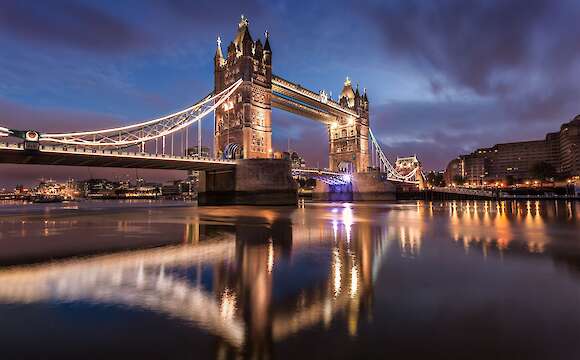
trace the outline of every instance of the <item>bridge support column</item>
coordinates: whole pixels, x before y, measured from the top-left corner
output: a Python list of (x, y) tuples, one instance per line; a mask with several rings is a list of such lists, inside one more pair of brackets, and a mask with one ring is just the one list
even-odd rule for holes
[(286, 160), (264, 159), (247, 159), (238, 161), (235, 169), (227, 170), (206, 171), (200, 175), (198, 199), (199, 205), (297, 205), (297, 185), (291, 176), (290, 162)]
[(385, 175), (380, 173), (377, 171), (372, 171), (370, 172), (353, 174), (352, 178), (353, 200), (358, 201), (383, 201), (396, 200), (396, 187), (390, 182), (385, 179)]

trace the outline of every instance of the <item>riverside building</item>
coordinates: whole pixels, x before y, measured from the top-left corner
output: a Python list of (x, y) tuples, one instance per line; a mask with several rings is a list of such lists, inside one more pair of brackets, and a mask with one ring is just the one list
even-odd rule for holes
[(580, 176), (580, 115), (578, 115), (568, 123), (563, 124), (558, 132), (548, 133), (543, 140), (524, 141), (498, 144), (488, 148), (480, 148), (469, 154), (460, 156), (450, 162), (446, 168), (445, 177), (447, 184), (453, 184), (454, 178), (461, 177), (465, 182), (480, 184), (484, 182), (502, 181), (510, 177), (517, 181), (533, 179), (532, 168), (537, 162), (544, 162), (553, 166), (558, 176), (567, 177)]

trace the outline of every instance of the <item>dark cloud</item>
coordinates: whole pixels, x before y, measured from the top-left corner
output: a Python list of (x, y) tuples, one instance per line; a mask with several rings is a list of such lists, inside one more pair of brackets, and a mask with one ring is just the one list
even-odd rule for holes
[(93, 6), (86, 5), (80, 1), (68, 0), (35, 1), (3, 0), (0, 9), (0, 31), (7, 35), (41, 44), (52, 45), (56, 44), (98, 52), (122, 52), (142, 46), (149, 41), (144, 31), (139, 31), (120, 19)]
[[(225, 6), (223, 2), (208, 0), (191, 1), (187, 0), (166, 0), (160, 4), (173, 14), (177, 18), (199, 26), (196, 28), (200, 29), (199, 25), (205, 26), (214, 24), (220, 26), (227, 25), (231, 26), (231, 20), (239, 18), (243, 14), (250, 15), (252, 19), (264, 17), (269, 7), (260, 1), (254, 0), (242, 0)], [(248, 10), (252, 14), (247, 14)]]
[(72, 131), (70, 130), (79, 131), (92, 130), (114, 126), (121, 124), (121, 120), (109, 115), (89, 112), (66, 110), (68, 109), (38, 108), (20, 104), (4, 99), (0, 98), (0, 122), (4, 127), (21, 130), (32, 129), (42, 132), (47, 132)]
[[(423, 68), (424, 73), (435, 72), (454, 88), (468, 90), (479, 96), (496, 98), (499, 105), (513, 112), (514, 121), (520, 119), (543, 121), (569, 115), (567, 104), (580, 93), (573, 81), (579, 74), (578, 70), (580, 47), (577, 36), (580, 31), (580, 23), (576, 20), (580, 12), (579, 4), (573, 1), (523, 0), (472, 1), (452, 0), (432, 2), (410, 1), (390, 2), (373, 10), (370, 16), (381, 29), (390, 56), (398, 56)], [(436, 95), (441, 89), (440, 83), (431, 81), (432, 89)]]
[(409, 55), (424, 61), (446, 75), (451, 80), (459, 85), (466, 86), (481, 94), (486, 94), (495, 90), (494, 75), (497, 71), (505, 71), (525, 65), (527, 56), (532, 50), (533, 36), (549, 2), (545, 0), (513, 1), (466, 1), (456, 0), (432, 2), (416, 1), (394, 2), (372, 15), (380, 25), (389, 47), (395, 51), (394, 55), (402, 56)]
[(511, 113), (497, 106), (495, 101), (468, 101), (457, 100), (453, 101), (393, 101), (386, 104), (371, 107), (372, 127), (387, 156), (392, 160), (399, 156), (417, 155), (427, 169), (443, 169), (448, 161), (460, 154), (469, 153), (480, 147), (488, 147), (497, 143), (537, 139), (543, 138), (547, 132), (558, 131), (560, 123), (570, 120), (565, 118), (555, 122), (534, 122), (524, 126), (519, 122), (511, 121)]

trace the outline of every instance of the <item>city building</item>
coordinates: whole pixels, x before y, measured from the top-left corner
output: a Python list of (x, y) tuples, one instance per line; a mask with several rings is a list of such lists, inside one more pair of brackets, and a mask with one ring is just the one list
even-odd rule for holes
[(497, 144), (488, 148), (480, 148), (469, 154), (460, 156), (449, 163), (446, 169), (445, 179), (448, 184), (452, 184), (454, 180), (459, 178), (468, 183), (482, 184), (490, 181), (494, 182), (509, 179), (517, 181), (535, 178), (532, 169), (536, 163), (546, 163), (553, 167), (558, 177), (569, 177), (580, 176), (580, 156), (579, 152), (580, 140), (580, 114), (571, 121), (562, 125), (559, 132), (548, 133), (544, 140), (537, 140)]
[(464, 174), (464, 170), (463, 168), (464, 162), (461, 156), (454, 159), (449, 162), (445, 170), (444, 177), (445, 182), (448, 186), (454, 184), (456, 179), (463, 178)]

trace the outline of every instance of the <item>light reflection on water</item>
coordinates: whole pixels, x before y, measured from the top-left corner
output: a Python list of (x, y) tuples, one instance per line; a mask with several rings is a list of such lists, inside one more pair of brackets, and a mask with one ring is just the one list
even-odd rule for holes
[[(579, 204), (567, 202), (464, 202), (410, 202), (398, 204), (303, 204), (298, 208), (213, 207), (189, 208), (161, 203), (124, 210), (117, 205), (111, 215), (91, 209), (90, 203), (80, 204), (78, 213), (53, 207), (50, 212), (15, 213), (0, 207), (0, 262), (10, 265), (0, 270), (0, 318), (8, 319), (0, 330), (0, 347), (10, 352), (46, 358), (78, 355), (68, 342), (90, 347), (92, 343), (83, 336), (103, 325), (89, 314), (104, 312), (109, 335), (102, 335), (95, 354), (121, 352), (155, 358), (156, 345), (166, 349), (162, 357), (169, 358), (191, 353), (188, 342), (175, 343), (175, 339), (185, 336), (197, 344), (196, 354), (202, 357), (227, 357), (231, 356), (296, 358), (298, 354), (313, 357), (382, 357), (386, 354), (414, 356), (431, 354), (429, 344), (437, 338), (438, 346), (450, 354), (483, 357), (500, 353), (510, 357), (541, 352), (553, 355), (579, 354), (575, 342), (566, 343), (570, 326), (580, 326), (580, 283)], [(504, 334), (501, 342), (488, 333), (458, 333), (455, 329), (462, 326), (493, 329)], [(542, 325), (553, 335), (547, 336), (529, 330), (534, 321), (550, 318), (554, 325)], [(136, 312), (131, 336), (115, 330), (126, 317)], [(18, 322), (19, 316), (33, 309), (38, 316), (26, 323)], [(505, 310), (508, 303), (530, 311), (526, 316)], [(24, 347), (24, 333), (39, 339), (35, 347)], [(523, 350), (518, 340), (527, 332), (527, 337), (537, 337)], [(66, 315), (73, 305), (78, 319)], [(481, 347), (481, 337), (492, 339)], [(408, 345), (415, 342), (426, 345), (412, 348)], [(142, 340), (151, 337), (157, 340), (151, 344)]]

